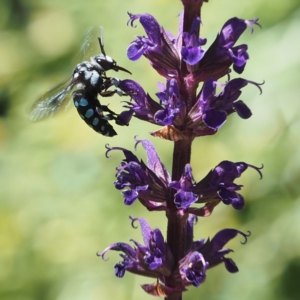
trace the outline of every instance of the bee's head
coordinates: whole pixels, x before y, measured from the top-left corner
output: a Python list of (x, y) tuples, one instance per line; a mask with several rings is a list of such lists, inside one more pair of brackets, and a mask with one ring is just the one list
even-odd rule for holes
[(102, 54), (96, 56), (91, 59), (94, 63), (95, 67), (101, 72), (105, 72), (110, 70), (119, 71), (119, 70), (132, 74), (131, 72), (124, 68), (117, 65), (116, 61), (105, 53), (104, 47), (103, 36), (103, 29), (104, 28), (100, 27), (100, 37), (98, 38), (99, 44)]
[(93, 62), (93, 65), (102, 72), (104, 72), (110, 70), (116, 70), (117, 65), (116, 61), (111, 58), (111, 57), (106, 55), (100, 54), (101, 55), (97, 55), (91, 58)]
[(128, 73), (131, 74), (131, 72), (122, 67), (118, 66), (116, 61), (108, 55), (101, 54), (91, 58), (92, 61), (94, 66), (101, 72), (105, 72), (111, 70), (118, 71), (120, 70)]

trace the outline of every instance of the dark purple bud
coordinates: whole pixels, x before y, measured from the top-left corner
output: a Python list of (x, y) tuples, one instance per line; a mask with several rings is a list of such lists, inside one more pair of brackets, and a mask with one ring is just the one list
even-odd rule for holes
[(233, 273), (235, 273), (239, 271), (238, 267), (237, 266), (233, 260), (229, 258), (224, 258), (224, 262), (225, 268), (226, 268), (228, 272)]

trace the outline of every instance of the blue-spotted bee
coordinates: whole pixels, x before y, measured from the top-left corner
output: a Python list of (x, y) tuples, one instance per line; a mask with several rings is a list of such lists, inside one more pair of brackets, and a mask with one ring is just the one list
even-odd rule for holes
[(101, 105), (98, 99), (98, 95), (105, 97), (109, 97), (117, 93), (119, 96), (126, 95), (118, 87), (118, 80), (113, 77), (107, 77), (106, 72), (111, 70), (118, 71), (123, 71), (131, 74), (131, 72), (118, 65), (117, 62), (105, 53), (102, 32), (100, 32), (99, 42), (101, 54), (91, 57), (89, 61), (83, 61), (76, 66), (71, 77), (66, 81), (49, 91), (34, 103), (30, 111), (29, 117), (31, 121), (35, 122), (51, 116), (57, 112), (62, 108), (68, 106), (69, 100), (68, 96), (72, 90), (76, 88), (72, 93), (72, 98), (75, 106), (81, 118), (93, 129), (100, 134), (111, 137), (117, 134), (114, 129), (108, 121), (114, 120), (119, 125), (128, 125), (123, 122), (119, 115), (110, 110), (107, 106)]

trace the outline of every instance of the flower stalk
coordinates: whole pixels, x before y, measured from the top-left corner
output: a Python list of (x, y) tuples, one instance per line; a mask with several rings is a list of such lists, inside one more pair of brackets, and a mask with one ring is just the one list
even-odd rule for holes
[[(169, 208), (169, 212), (167, 215), (168, 220), (167, 231), (167, 242), (174, 257), (174, 260), (178, 262), (183, 258), (186, 246), (188, 244), (192, 242), (192, 237), (187, 236), (186, 231), (186, 217), (188, 216), (183, 217), (178, 214), (178, 210), (175, 204), (174, 199), (175, 192), (173, 189), (171, 196), (167, 202), (167, 207)], [(184, 169), (186, 164), (190, 163), (191, 156), (191, 152), (192, 140), (182, 140), (174, 143), (173, 159), (172, 168), (172, 181), (179, 180)], [(172, 278), (168, 278), (166, 284), (169, 286), (173, 286)], [(188, 238), (191, 240), (186, 240)]]

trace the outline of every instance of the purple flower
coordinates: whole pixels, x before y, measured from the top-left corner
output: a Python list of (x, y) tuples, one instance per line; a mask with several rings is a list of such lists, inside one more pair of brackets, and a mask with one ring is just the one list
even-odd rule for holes
[(189, 252), (179, 263), (178, 273), (180, 274), (181, 280), (181, 284), (184, 286), (193, 285), (197, 287), (205, 280), (206, 276), (206, 270), (213, 267), (223, 263), (228, 272), (233, 273), (238, 272), (238, 268), (232, 259), (225, 257), (228, 253), (233, 252), (233, 250), (227, 248), (223, 249), (223, 248), (228, 242), (239, 234), (243, 236), (245, 240), (242, 244), (246, 243), (250, 233), (246, 234), (242, 232), (235, 229), (223, 229), (216, 234), (211, 241), (209, 238), (206, 242), (202, 239), (197, 241), (193, 243)]
[(106, 248), (102, 253), (97, 255), (105, 259), (105, 254), (110, 250), (118, 251), (122, 252), (121, 256), (123, 261), (115, 265), (115, 275), (120, 278), (123, 277), (126, 271), (136, 274), (154, 278), (158, 278), (164, 276), (169, 276), (171, 272), (172, 267), (170, 253), (164, 241), (161, 231), (157, 229), (152, 230), (147, 222), (142, 218), (135, 218), (129, 217), (132, 221), (132, 227), (135, 228), (134, 224), (137, 220), (140, 225), (144, 242), (144, 246), (134, 240), (130, 240), (134, 243), (135, 247), (133, 247), (125, 243), (115, 243)]
[(205, 51), (201, 48), (201, 46), (206, 44), (206, 39), (199, 38), (199, 32), (200, 24), (201, 22), (199, 17), (196, 17), (191, 27), (190, 32), (183, 32), (183, 37), (184, 45), (181, 50), (181, 55), (183, 60), (190, 65), (194, 65), (200, 61), (204, 55)]
[(198, 195), (194, 194), (192, 191), (193, 187), (195, 186), (194, 179), (193, 179), (191, 166), (188, 163), (185, 167), (184, 173), (180, 179), (179, 181), (174, 181), (169, 184), (169, 187), (174, 189), (177, 190), (174, 200), (176, 207), (181, 209), (185, 209), (189, 208), (191, 204), (192, 204), (198, 200)]
[(138, 19), (143, 27), (147, 35), (147, 37), (138, 36), (137, 39), (130, 44), (127, 50), (127, 55), (129, 59), (133, 60), (137, 60), (143, 55), (148, 58), (150, 62), (154, 69), (156, 69), (158, 73), (167, 78), (171, 78), (178, 75), (178, 73), (180, 66), (180, 57), (178, 52), (172, 42), (173, 38), (171, 35), (164, 31), (164, 30), (158, 23), (156, 19), (150, 14), (133, 14), (129, 13), (130, 18), (128, 22), (133, 26), (134, 21)]
[(236, 72), (240, 74), (243, 72), (246, 62), (249, 58), (247, 51), (248, 47), (245, 45), (234, 46), (236, 42), (244, 31), (245, 31), (248, 25), (251, 29), (252, 34), (254, 30), (253, 25), (257, 25), (260, 26), (258, 22), (258, 18), (253, 20), (244, 20), (236, 18), (232, 18), (226, 22), (222, 28), (221, 33), (217, 39), (217, 45), (218, 43), (216, 55), (217, 56), (227, 55), (231, 60), (233, 64), (233, 68)]
[(235, 44), (239, 38), (249, 25), (252, 34), (254, 30), (253, 25), (257, 25), (259, 26), (258, 19), (250, 20), (245, 20), (237, 18), (232, 18), (225, 23), (222, 28), (220, 34), (218, 34), (216, 39), (206, 52), (203, 58), (200, 62), (197, 69), (191, 74), (187, 80), (194, 82), (206, 81), (211, 78), (216, 80), (229, 73), (229, 67), (233, 64), (234, 71), (241, 75), (244, 69), (249, 56), (247, 52), (248, 46), (244, 44), (235, 46)]
[(149, 210), (165, 210), (165, 202), (168, 195), (168, 190), (167, 186), (170, 181), (170, 176), (165, 167), (161, 162), (152, 143), (147, 140), (137, 140), (135, 148), (140, 142), (146, 151), (148, 160), (146, 166), (143, 161), (139, 161), (137, 157), (130, 151), (123, 148), (116, 147), (110, 148), (107, 145), (107, 154), (113, 150), (122, 150), (126, 158), (121, 162), (121, 166), (117, 170), (115, 186), (118, 190), (123, 190), (122, 192), (124, 199), (124, 203), (127, 205), (131, 205), (138, 199)]
[(236, 185), (233, 181), (241, 176), (244, 171), (249, 167), (255, 169), (259, 174), (261, 179), (262, 177), (261, 168), (256, 167), (252, 165), (241, 162), (234, 163), (229, 161), (223, 161), (211, 171), (207, 175), (206, 177), (196, 184), (194, 186), (192, 190), (194, 193), (198, 195), (199, 199), (197, 202), (201, 203), (206, 202), (210, 199), (217, 199), (221, 200), (224, 204), (228, 205), (232, 205), (235, 209), (239, 210), (243, 209), (244, 205), (244, 200), (243, 196), (236, 192), (242, 189), (242, 185)]
[(161, 125), (170, 125), (174, 123), (176, 118), (178, 114), (182, 109), (184, 102), (180, 100), (179, 92), (178, 87), (176, 80), (172, 79), (171, 80), (167, 80), (166, 87), (161, 83), (157, 84), (160, 90), (156, 95), (160, 101), (160, 105), (162, 105), (162, 109), (159, 110), (155, 113), (154, 118), (155, 123)]
[[(225, 85), (211, 79), (205, 82), (197, 101), (189, 113), (192, 122), (189, 124), (188, 128), (193, 130), (195, 135), (201, 136), (202, 135), (213, 134), (226, 122), (227, 116), (235, 112), (243, 119), (248, 119), (252, 114), (250, 110), (242, 100), (238, 100), (241, 94), (241, 89), (249, 84), (249, 83), (255, 85), (259, 90), (261, 94), (260, 84), (240, 78), (236, 78), (227, 82)], [(216, 94), (216, 90), (217, 86), (221, 87), (222, 89), (221, 93)]]

